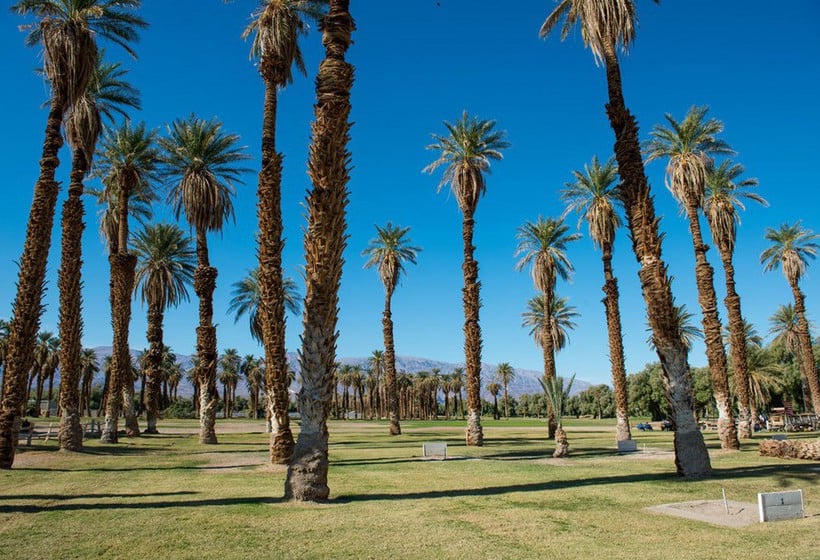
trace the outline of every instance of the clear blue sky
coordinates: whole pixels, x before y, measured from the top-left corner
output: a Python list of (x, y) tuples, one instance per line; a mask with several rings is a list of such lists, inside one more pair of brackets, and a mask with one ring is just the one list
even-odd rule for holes
[[(374, 233), (374, 225), (391, 221), (411, 228), (411, 239), (424, 249), (393, 298), (397, 353), (462, 363), (461, 216), (452, 196), (434, 193), (440, 177), (420, 173), (436, 155), (426, 150), (432, 132), (443, 132), (442, 120), (455, 120), (463, 110), (496, 121), (512, 143), (503, 160), (493, 164), (486, 197), (478, 205), (475, 243), (482, 284), (483, 362), (540, 370), (541, 354), (520, 324), (525, 302), (534, 294), (530, 275), (513, 271), (516, 228), (526, 221), (562, 212), (558, 191), (594, 154), (607, 158), (614, 140), (604, 113), (605, 76), (575, 33), (562, 44), (556, 36), (542, 42), (536, 34), (553, 1), (521, 2), (506, 10), (487, 0), (415, 0), (409, 3), (352, 0), (351, 9), (358, 26), (348, 58), (356, 66), (352, 119), (349, 238), (341, 295), (339, 356), (365, 356), (383, 345), (380, 321), (384, 293), (374, 270), (363, 270), (361, 252)], [(665, 2), (638, 1), (639, 37), (622, 65), (626, 102), (638, 118), (643, 138), (667, 111), (680, 119), (692, 104), (711, 106), (711, 115), (725, 122), (725, 136), (772, 207), (752, 206), (743, 214), (736, 254), (737, 285), (747, 318), (765, 335), (769, 316), (792, 296), (781, 273), (764, 274), (759, 262), (765, 228), (802, 219), (805, 226), (820, 232), (818, 179), (820, 55), (820, 3), (800, 0), (781, 11), (761, 0)], [(233, 346), (243, 353), (263, 353), (250, 336), (245, 319), (235, 325), (227, 310), (232, 285), (255, 265), (255, 181), (258, 168), (263, 87), (240, 36), (256, 1), (147, 0), (141, 14), (151, 25), (136, 46), (140, 59), (132, 62), (114, 45), (107, 49), (108, 58), (123, 60), (130, 69), (130, 81), (142, 91), (143, 111), (132, 117), (154, 127), (190, 114), (218, 118), (248, 146), (252, 168), (236, 197), (236, 223), (210, 240), (212, 263), (220, 269), (214, 305), (220, 351)], [(44, 129), (47, 87), (32, 70), (40, 64), (38, 51), (24, 47), (19, 18), (4, 10), (0, 15), (0, 53), (6, 84), (0, 91), (6, 133), (0, 138), (4, 193), (0, 217), (0, 317), (9, 317)], [(302, 44), (309, 72), (280, 95), (277, 141), (285, 156), (283, 207), (286, 231), (285, 273), (298, 278), (302, 261), (303, 200), (310, 183), (305, 171), (314, 92), (312, 83), (323, 51), (315, 28)], [(567, 349), (558, 354), (558, 372), (601, 384), (609, 379), (600, 258), (586, 235), (568, 250), (576, 270), (571, 283), (560, 282), (557, 291), (582, 313)], [(663, 182), (663, 162), (647, 167), (665, 237), (664, 248), (677, 300), (699, 315), (694, 287), (693, 252), (687, 228)], [(88, 225), (84, 238), (84, 346), (111, 345), (107, 259), (98, 234), (94, 201), (86, 200)], [(645, 313), (626, 230), (619, 231), (614, 268), (619, 278), (628, 372), (657, 359), (646, 343)], [(197, 311), (194, 293), (191, 302), (167, 313), (165, 340), (177, 353), (193, 352)], [(58, 213), (53, 236), (43, 329), (57, 330)], [(817, 262), (802, 283), (811, 319), (820, 303)], [(130, 339), (133, 348), (145, 348), (145, 309), (135, 301)], [(288, 318), (287, 350), (297, 351), (301, 320)], [(721, 299), (723, 276), (715, 249), (709, 251)], [(69, 151), (63, 150), (58, 177), (68, 184)], [(690, 355), (691, 365), (706, 365), (701, 344)]]

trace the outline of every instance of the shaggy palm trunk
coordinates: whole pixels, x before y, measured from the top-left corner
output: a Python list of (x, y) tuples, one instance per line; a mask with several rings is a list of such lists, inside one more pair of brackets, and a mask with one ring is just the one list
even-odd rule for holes
[(149, 343), (149, 347), (145, 362), (146, 376), (144, 399), (143, 403), (146, 411), (146, 428), (144, 433), (153, 434), (159, 433), (157, 429), (157, 421), (159, 414), (159, 386), (162, 372), (163, 336), (163, 325), (164, 311), (159, 302), (149, 302), (146, 338)]
[(42, 312), (41, 302), (47, 261), (51, 240), (51, 233), (60, 183), (55, 182), (55, 171), (59, 164), (58, 153), (63, 141), (60, 129), (65, 105), (59, 98), (53, 98), (45, 130), (45, 137), (40, 164), (40, 174), (35, 187), (23, 251), (20, 261), (16, 295), (12, 310), (4, 372), (2, 399), (0, 406), (0, 468), (10, 469), (14, 462), (25, 397), (27, 376), (33, 365), (33, 350)]
[(478, 280), (478, 265), (474, 258), (473, 234), (474, 230), (474, 220), (472, 214), (465, 214), (463, 222), (462, 232), (464, 251), (463, 274), (464, 278), (463, 301), (465, 319), (464, 330), (464, 342), (466, 373), (467, 411), (466, 445), (471, 446), (483, 446), (483, 430), (481, 424), (480, 380), (482, 341), (479, 319), (480, 299), (480, 284)]
[(83, 432), (81, 422), (82, 410), (80, 400), (80, 358), (82, 349), (81, 340), (82, 333), (81, 298), (82, 233), (84, 228), (82, 196), (83, 188), (83, 179), (88, 169), (88, 163), (84, 149), (78, 147), (74, 150), (70, 183), (67, 200), (63, 205), (61, 262), (58, 278), (60, 297), (59, 324), (61, 377), (59, 395), (61, 414), (59, 433), (60, 449), (68, 451), (81, 451), (83, 446)]
[(197, 251), (198, 265), (194, 274), (194, 288), (199, 300), (199, 325), (196, 330), (196, 349), (198, 358), (197, 369), (197, 380), (199, 385), (200, 419), (200, 430), (199, 439), (201, 444), (217, 444), (217, 439), (215, 429), (216, 415), (219, 398), (216, 384), (217, 372), (217, 350), (216, 329), (213, 325), (213, 296), (218, 272), (216, 268), (210, 266), (205, 230), (197, 229)]
[(609, 102), (606, 106), (607, 114), (616, 139), (614, 148), (623, 184), (621, 193), (636, 258), (640, 266), (639, 277), (655, 345), (663, 370), (663, 380), (676, 430), (674, 434), (675, 461), (677, 472), (686, 478), (700, 478), (711, 475), (710, 460), (703, 437), (696, 422), (692, 396), (692, 380), (688, 362), (688, 352), (681, 339), (674, 309), (670, 282), (665, 264), (661, 257), (661, 242), (652, 199), (641, 156), (636, 120), (626, 107), (623, 97), (619, 65), (614, 48), (615, 41), (605, 42), (604, 59), (606, 70)]
[(718, 249), (720, 253), (725, 276), (726, 294), (724, 301), (727, 310), (730, 335), (730, 344), (737, 398), (738, 413), (737, 417), (739, 438), (748, 439), (753, 438), (753, 429), (754, 417), (751, 411), (751, 403), (746, 344), (746, 339), (740, 299), (735, 289), (734, 270), (731, 251), (718, 242)]
[(556, 447), (552, 457), (557, 458), (567, 457), (569, 454), (569, 448), (568, 439), (565, 431), (560, 424), (556, 429), (555, 439)]
[(602, 257), (605, 281), (603, 289), (605, 296), (603, 300), (606, 316), (611, 372), (616, 412), (616, 441), (625, 441), (631, 439), (631, 434), (628, 413), (628, 396), (619, 302), (619, 292), (617, 280), (614, 276), (612, 269), (612, 243), (602, 243)]
[(811, 404), (807, 403), (806, 408), (812, 407), (815, 414), (820, 416), (820, 384), (817, 371), (813, 357), (809, 325), (805, 315), (805, 296), (799, 288), (797, 282), (790, 282), (790, 286), (792, 290), (795, 303), (794, 308), (797, 319), (797, 330), (801, 368), (808, 382), (811, 400)]
[(316, 82), (317, 95), (308, 168), (313, 187), (307, 198), (308, 227), (304, 237), (306, 294), (302, 341), (299, 357), (301, 366), (302, 386), (299, 395), (299, 409), (303, 420), (285, 482), (285, 497), (301, 501), (315, 501), (328, 499), (328, 442), (327, 419), (333, 391), (333, 377), (337, 338), (338, 294), (342, 274), (343, 252), (346, 245), (346, 208), (348, 200), (347, 183), (349, 179), (350, 154), (347, 148), (349, 133), (350, 92), (353, 82), (353, 67), (344, 59), (355, 24), (348, 11), (349, 0), (331, 0), (328, 14), (320, 21), (326, 58), (321, 62)]
[(141, 434), (138, 422), (137, 413), (134, 401), (135, 392), (133, 376), (128, 378), (124, 384), (122, 390), (123, 414), (125, 422), (125, 434), (129, 437), (137, 437)]
[[(552, 316), (551, 312), (554, 298), (554, 285), (552, 288), (543, 292), (544, 306), (544, 313), (540, 327), (542, 348), (544, 361), (544, 380), (548, 382), (557, 376), (556, 368), (554, 340), (552, 336)], [(551, 403), (547, 401), (547, 410), (548, 440), (554, 439), (557, 426), (555, 413)]]
[(698, 299), (702, 313), (702, 321), (707, 358), (711, 377), (713, 394), (718, 412), (718, 433), (722, 449), (739, 450), (739, 442), (735, 425), (728, 383), (728, 367), (722, 335), (722, 327), (718, 312), (718, 305), (714, 285), (714, 272), (706, 257), (708, 248), (703, 241), (700, 225), (697, 204), (687, 203), (686, 208), (690, 231), (694, 247), (696, 265), (695, 270)]
[(389, 431), (390, 435), (401, 435), (398, 397), (396, 385), (395, 354), (391, 308), (392, 290), (388, 289), (385, 298), (385, 304), (382, 322), (385, 348), (384, 355), (384, 379), (387, 395), (389, 423), (390, 421)]
[(277, 101), (277, 86), (274, 75), (282, 74), (266, 64), (267, 60), (263, 59), (262, 73), (265, 80), (265, 97), (263, 115), (262, 148), (262, 165), (258, 179), (259, 269), (260, 310), (259, 314), (266, 357), (266, 379), (267, 397), (271, 407), (270, 462), (276, 464), (288, 464), (293, 452), (294, 441), (289, 422), (288, 368), (285, 344), (285, 314), (282, 260), (284, 242), (282, 238), (283, 226), (281, 207), (281, 185), (282, 155), (276, 152), (275, 136)]

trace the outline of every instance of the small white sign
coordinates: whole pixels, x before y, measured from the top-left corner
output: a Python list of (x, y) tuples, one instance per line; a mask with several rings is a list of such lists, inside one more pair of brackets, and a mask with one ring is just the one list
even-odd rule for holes
[(764, 493), (758, 493), (758, 501), (760, 522), (763, 522), (804, 518), (804, 512), (802, 490), (790, 491)]
[(447, 444), (444, 442), (432, 442), (428, 443), (423, 443), (423, 457), (438, 457), (442, 459), (447, 459)]

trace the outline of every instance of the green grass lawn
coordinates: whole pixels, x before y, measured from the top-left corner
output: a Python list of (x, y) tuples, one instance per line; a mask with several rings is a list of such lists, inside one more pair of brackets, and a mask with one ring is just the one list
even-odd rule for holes
[[(213, 559), (292, 558), (492, 558), (757, 559), (820, 559), (820, 463), (759, 457), (756, 441), (744, 443), (741, 452), (723, 453), (714, 433), (706, 433), (715, 477), (691, 483), (677, 478), (671, 454), (672, 433), (656, 432), (634, 434), (642, 453), (622, 457), (615, 453), (613, 421), (569, 420), (566, 424), (572, 450), (570, 459), (552, 460), (544, 423), (535, 420), (485, 421), (485, 447), (468, 449), (463, 443), (464, 425), (460, 422), (403, 422), (403, 436), (390, 438), (385, 422), (340, 421), (331, 423), (330, 503), (299, 504), (282, 501), (285, 468), (266, 465), (267, 437), (259, 421), (229, 420), (217, 446), (199, 446), (196, 435), (169, 432), (197, 426), (195, 421), (168, 420), (159, 424), (170, 433), (122, 440), (119, 445), (103, 445), (89, 439), (84, 454), (61, 454), (52, 440), (21, 448), (14, 470), (0, 472), (0, 559), (69, 558)], [(730, 500), (756, 503), (756, 493), (800, 488), (804, 491), (807, 519), (732, 528), (651, 513), (645, 507), (674, 502), (721, 499), (723, 488)], [(446, 440), (451, 461), (422, 460), (421, 443)]]

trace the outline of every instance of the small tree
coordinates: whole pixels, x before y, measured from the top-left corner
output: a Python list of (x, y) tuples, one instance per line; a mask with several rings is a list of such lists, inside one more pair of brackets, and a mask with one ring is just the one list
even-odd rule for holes
[(569, 395), (575, 378), (575, 374), (573, 374), (565, 388), (563, 378), (559, 376), (553, 378), (545, 379), (538, 378), (544, 392), (545, 396), (553, 411), (555, 416), (556, 428), (555, 436), (556, 448), (553, 454), (555, 458), (565, 457), (569, 455), (569, 446), (567, 437), (562, 424), (562, 417), (569, 399)]

